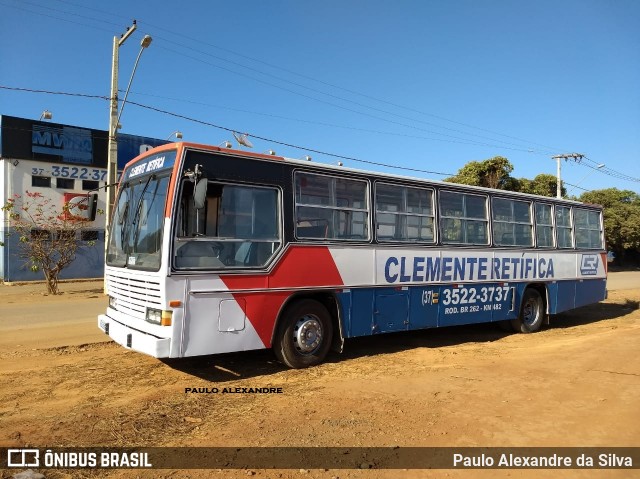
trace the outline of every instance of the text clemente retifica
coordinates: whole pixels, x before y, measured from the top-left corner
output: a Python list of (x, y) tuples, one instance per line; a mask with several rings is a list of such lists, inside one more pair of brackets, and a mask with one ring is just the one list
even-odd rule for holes
[(225, 387), (221, 389), (215, 387), (211, 388), (203, 387), (185, 387), (185, 393), (215, 394), (219, 393), (224, 394), (283, 394), (283, 387), (264, 387), (260, 388), (242, 387)]

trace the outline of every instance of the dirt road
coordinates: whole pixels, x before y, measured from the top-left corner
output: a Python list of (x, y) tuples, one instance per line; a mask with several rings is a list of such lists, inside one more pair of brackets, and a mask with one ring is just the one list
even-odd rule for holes
[[(95, 315), (106, 306), (99, 282), (64, 285), (61, 297), (43, 296), (35, 286), (0, 286), (0, 446), (448, 446), (640, 446), (640, 361), (636, 358), (640, 341), (640, 289), (612, 291), (606, 302), (559, 316), (551, 326), (534, 335), (508, 335), (489, 325), (396, 334), (348, 341), (343, 355), (333, 355), (326, 364), (307, 370), (287, 370), (274, 361), (269, 351), (213, 356), (167, 363), (126, 350), (110, 342), (95, 328)], [(445, 477), (630, 477), (629, 471), (613, 470), (460, 471), (338, 470), (287, 470), (139, 471), (71, 471), (71, 477), (260, 477), (276, 478)], [(283, 394), (186, 394), (185, 388), (280, 387)], [(58, 471), (44, 471), (48, 478), (70, 477)], [(6, 470), (0, 477), (12, 477)]]

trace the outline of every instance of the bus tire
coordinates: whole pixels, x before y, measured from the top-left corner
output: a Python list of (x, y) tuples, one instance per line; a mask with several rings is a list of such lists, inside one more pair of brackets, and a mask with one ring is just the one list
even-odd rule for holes
[(310, 299), (303, 299), (294, 303), (286, 308), (276, 335), (273, 348), (277, 359), (285, 365), (295, 369), (305, 368), (321, 363), (325, 358), (331, 345), (333, 331), (331, 317), (326, 308), (320, 302)]
[(544, 321), (545, 315), (544, 306), (544, 302), (539, 292), (533, 288), (527, 288), (524, 293), (519, 316), (511, 321), (514, 330), (523, 333), (530, 333), (538, 331), (541, 327)]

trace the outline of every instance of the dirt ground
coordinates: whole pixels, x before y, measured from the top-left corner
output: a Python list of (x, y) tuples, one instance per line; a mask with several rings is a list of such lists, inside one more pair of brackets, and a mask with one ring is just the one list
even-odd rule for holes
[[(62, 284), (62, 296), (44, 296), (39, 285), (0, 287), (0, 447), (92, 446), (350, 446), (551, 446), (640, 446), (640, 309), (640, 289), (611, 290), (607, 301), (560, 316), (541, 332), (529, 335), (506, 334), (491, 324), (394, 334), (347, 341), (343, 355), (333, 354), (325, 364), (306, 370), (286, 370), (274, 360), (270, 350), (165, 362), (129, 351), (108, 341), (97, 329), (95, 311), (103, 311), (107, 301), (101, 294), (101, 282)], [(331, 469), (282, 470), (42, 471), (47, 478), (78, 477), (246, 477), (267, 478), (544, 477), (631, 477), (636, 470), (466, 470), (369, 470)], [(184, 388), (281, 387), (283, 394), (189, 394)], [(11, 477), (15, 470), (0, 472), (0, 477)]]

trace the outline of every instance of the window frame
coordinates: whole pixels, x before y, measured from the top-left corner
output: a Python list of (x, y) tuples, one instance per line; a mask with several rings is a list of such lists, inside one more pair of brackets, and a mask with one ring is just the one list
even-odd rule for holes
[[(346, 242), (350, 242), (371, 243), (373, 237), (372, 228), (371, 180), (365, 178), (351, 178), (344, 176), (325, 173), (320, 173), (308, 170), (298, 169), (293, 171), (292, 185), (293, 201), (293, 237), (298, 241)], [(321, 238), (312, 236), (308, 237), (298, 235), (298, 225), (299, 221), (298, 212), (298, 207), (323, 209), (338, 212), (348, 210), (348, 211), (365, 213), (366, 217), (364, 223), (367, 228), (366, 236), (362, 238), (342, 238), (334, 236)], [(364, 183), (365, 187), (365, 192), (364, 197), (366, 204), (366, 208), (360, 208), (333, 206), (297, 202), (297, 183), (298, 175), (309, 175), (336, 180)], [(335, 188), (332, 194), (335, 194)]]
[[(68, 178), (56, 177), (56, 189), (70, 190), (74, 190), (75, 188), (75, 179), (71, 178)], [(64, 185), (66, 182), (67, 186)]]
[[(534, 248), (536, 244), (536, 238), (534, 235), (534, 209), (533, 207), (534, 201), (529, 199), (520, 199), (495, 195), (497, 196), (492, 195), (490, 203), (491, 203), (491, 245), (499, 247), (524, 248)], [(498, 223), (512, 225), (514, 228), (513, 236), (515, 241), (516, 237), (515, 232), (515, 225), (527, 225), (530, 227), (531, 235), (531, 240), (530, 244), (500, 244), (495, 241), (494, 232), (494, 223)], [(515, 221), (495, 220), (494, 215), (495, 209), (494, 204), (494, 200), (505, 201), (511, 202), (510, 207), (511, 212)], [(514, 202), (527, 203), (529, 212), (529, 222), (517, 221), (515, 217), (514, 207), (513, 206)]]
[[(82, 182), (82, 190), (85, 191), (96, 191), (101, 189), (100, 182), (99, 180), (91, 180), (83, 179)], [(96, 186), (93, 188), (89, 188), (86, 186)], [(87, 183), (91, 183), (90, 185)]]
[[(556, 248), (564, 250), (575, 249), (575, 229), (573, 215), (573, 207), (569, 205), (564, 205), (554, 204), (554, 221), (556, 224)], [(558, 225), (557, 214), (558, 208), (564, 208), (569, 210), (569, 221), (570, 225), (569, 227), (563, 226)], [(569, 229), (571, 233), (570, 235), (571, 239), (571, 246), (560, 246), (559, 235), (560, 229)]]
[(217, 185), (223, 188), (227, 186), (271, 190), (276, 192), (276, 213), (278, 217), (277, 232), (279, 244), (265, 263), (258, 266), (247, 265), (243, 266), (233, 266), (225, 265), (225, 267), (209, 266), (177, 266), (176, 255), (181, 246), (189, 242), (210, 243), (230, 243), (245, 240), (250, 241), (254, 238), (235, 238), (231, 240), (216, 236), (202, 236), (192, 237), (179, 235), (180, 227), (180, 200), (183, 195), (183, 184), (188, 183), (189, 179), (181, 178), (176, 189), (174, 206), (176, 212), (175, 219), (172, 219), (171, 248), (170, 266), (172, 270), (180, 274), (211, 272), (222, 272), (231, 274), (257, 270), (264, 271), (269, 269), (285, 248), (286, 241), (284, 229), (284, 194), (281, 185), (248, 183), (238, 182), (213, 178), (208, 179), (208, 183)]
[[(596, 210), (587, 208), (577, 207), (572, 208), (573, 225), (574, 235), (574, 247), (577, 249), (600, 250), (604, 250), (604, 236), (603, 215), (601, 210)], [(577, 232), (578, 228), (575, 219), (575, 212), (577, 211), (592, 212), (598, 214), (599, 219), (598, 224), (598, 236), (600, 240), (600, 244), (596, 247), (586, 246), (579, 246), (577, 243)], [(594, 229), (584, 229), (582, 230), (589, 231), (597, 231)]]
[[(535, 238), (535, 248), (556, 249), (557, 247), (556, 229), (555, 222), (555, 205), (552, 203), (537, 201), (534, 200), (533, 205), (534, 216)], [(548, 227), (549, 225), (552, 229), (552, 246), (542, 246), (538, 244), (538, 232), (537, 213), (536, 209), (537, 205), (549, 206), (551, 210), (551, 225), (544, 224), (540, 224), (540, 226)]]
[(84, 230), (80, 230), (80, 241), (99, 241), (100, 233), (99, 235), (99, 230), (95, 229), (88, 229)]
[[(452, 190), (448, 189), (439, 189), (437, 206), (438, 212), (438, 229), (440, 241), (440, 244), (464, 246), (491, 246), (491, 239), (492, 235), (491, 224), (491, 216), (489, 206), (490, 194)], [(444, 223), (443, 219), (455, 219), (463, 221), (465, 225), (467, 221), (484, 221), (486, 225), (487, 237), (486, 243), (451, 242), (445, 241), (442, 230)], [(459, 217), (443, 215), (443, 209), (441, 203), (442, 193), (451, 193), (466, 196), (475, 196), (484, 198), (485, 208), (485, 216), (484, 220), (467, 216)], [(466, 227), (464, 229), (466, 237)]]
[[(51, 181), (52, 177), (48, 176), (38, 175), (31, 175), (31, 187), (40, 188), (51, 188)], [(43, 182), (44, 184), (45, 180), (47, 180), (47, 184), (36, 185), (34, 182), (39, 180)]]
[[(432, 187), (423, 187), (411, 185), (402, 185), (395, 183), (386, 182), (383, 180), (374, 182), (373, 202), (374, 208), (372, 208), (374, 215), (374, 233), (376, 241), (380, 243), (394, 243), (417, 244), (426, 244), (430, 245), (437, 244), (438, 238), (438, 230), (436, 216), (436, 190)], [(433, 240), (420, 239), (416, 240), (408, 239), (381, 239), (378, 235), (378, 213), (385, 214), (390, 214), (398, 216), (425, 218), (431, 218), (432, 222)], [(409, 189), (414, 190), (431, 192), (431, 215), (426, 214), (403, 212), (378, 211), (378, 185), (394, 187), (403, 190), (403, 202), (406, 209), (407, 197), (406, 193)]]

